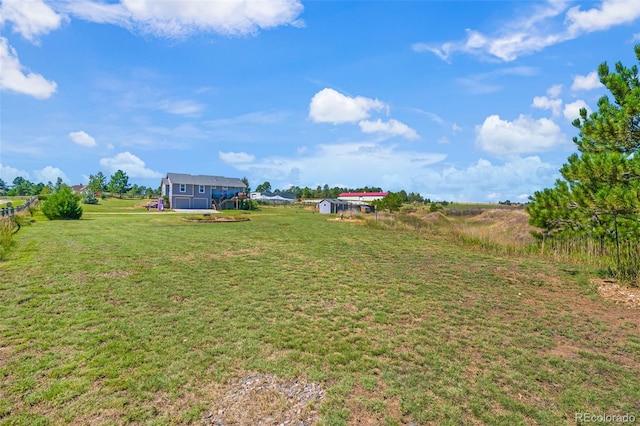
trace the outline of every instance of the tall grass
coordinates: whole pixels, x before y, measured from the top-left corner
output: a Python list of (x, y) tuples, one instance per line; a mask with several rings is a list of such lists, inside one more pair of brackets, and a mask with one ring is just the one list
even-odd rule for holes
[(16, 228), (16, 224), (13, 218), (8, 217), (0, 219), (0, 260), (4, 259), (14, 245), (14, 235)]
[(599, 271), (601, 275), (615, 278), (634, 286), (640, 286), (640, 244), (634, 241), (628, 240), (619, 245), (619, 262), (614, 242), (600, 241), (585, 236), (577, 237), (525, 239), (505, 232), (496, 233), (493, 228), (474, 225), (463, 218), (450, 218), (441, 212), (436, 220), (425, 220), (418, 216), (401, 212), (395, 215), (381, 214), (375, 222), (370, 220), (371, 226), (383, 228), (409, 230), (426, 238), (443, 238), (464, 246), (473, 247), (501, 255), (533, 255), (562, 262), (579, 263)]
[(488, 230), (468, 225), (464, 222), (453, 222), (443, 212), (434, 220), (426, 220), (414, 215), (401, 213), (397, 215), (384, 215), (379, 218), (375, 226), (385, 228), (410, 230), (425, 238), (440, 238), (449, 240), (461, 245), (478, 248), (502, 255), (513, 255), (530, 253), (535, 250), (530, 243), (517, 239), (505, 239)]
[(540, 254), (560, 260), (576, 260), (598, 268), (604, 275), (614, 277), (636, 286), (640, 286), (640, 246), (637, 241), (627, 240), (619, 245), (619, 257), (614, 243), (595, 239), (587, 236), (552, 238), (541, 238), (537, 246)]

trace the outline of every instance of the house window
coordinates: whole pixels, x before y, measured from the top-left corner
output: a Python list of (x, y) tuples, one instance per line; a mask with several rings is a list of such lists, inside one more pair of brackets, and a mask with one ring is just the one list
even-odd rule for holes
[(180, 192), (186, 192), (186, 185), (184, 184), (180, 184), (180, 189), (179, 187)]
[(199, 185), (199, 193), (205, 193), (205, 186), (203, 185)]

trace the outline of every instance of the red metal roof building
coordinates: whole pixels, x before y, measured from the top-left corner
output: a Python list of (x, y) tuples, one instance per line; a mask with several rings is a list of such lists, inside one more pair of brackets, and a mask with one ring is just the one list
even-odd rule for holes
[(389, 192), (345, 192), (338, 195), (338, 199), (341, 200), (355, 202), (366, 203), (381, 199), (385, 197)]

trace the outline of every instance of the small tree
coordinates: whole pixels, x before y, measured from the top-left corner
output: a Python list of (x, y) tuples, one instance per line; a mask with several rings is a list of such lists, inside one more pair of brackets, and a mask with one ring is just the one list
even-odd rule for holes
[(119, 194), (119, 197), (122, 198), (122, 195), (128, 191), (130, 187), (129, 184), (129, 179), (126, 173), (121, 170), (117, 170), (111, 177), (108, 187), (111, 192)]
[(270, 182), (266, 181), (264, 183), (257, 186), (256, 188), (256, 192), (271, 192), (272, 188)]
[(99, 172), (95, 175), (89, 175), (89, 182), (87, 187), (95, 193), (100, 193), (104, 191), (106, 187), (106, 176), (102, 172)]
[(394, 211), (398, 211), (403, 203), (403, 196), (399, 193), (388, 192), (384, 198), (377, 200), (373, 203), (376, 208), (384, 209), (389, 210), (390, 214)]
[(63, 184), (59, 190), (55, 192), (45, 200), (42, 206), (42, 212), (49, 220), (72, 219), (80, 219), (83, 212), (79, 202), (80, 200), (80, 195), (74, 194), (69, 186)]
[(242, 182), (244, 183), (245, 187), (245, 191), (246, 193), (250, 193), (251, 191), (250, 184), (248, 179), (246, 176), (242, 178)]

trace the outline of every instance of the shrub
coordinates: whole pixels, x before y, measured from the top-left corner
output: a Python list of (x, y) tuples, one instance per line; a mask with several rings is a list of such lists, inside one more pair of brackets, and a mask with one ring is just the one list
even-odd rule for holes
[(443, 207), (434, 202), (432, 202), (429, 209), (431, 213), (436, 212), (444, 209), (443, 208)]
[(87, 204), (98, 204), (98, 200), (93, 191), (89, 190), (85, 190), (82, 194), (82, 203)]
[(79, 195), (73, 194), (71, 188), (65, 185), (59, 190), (50, 196), (42, 205), (42, 212), (49, 220), (70, 219), (80, 219), (83, 213), (82, 208), (79, 203), (80, 199)]

